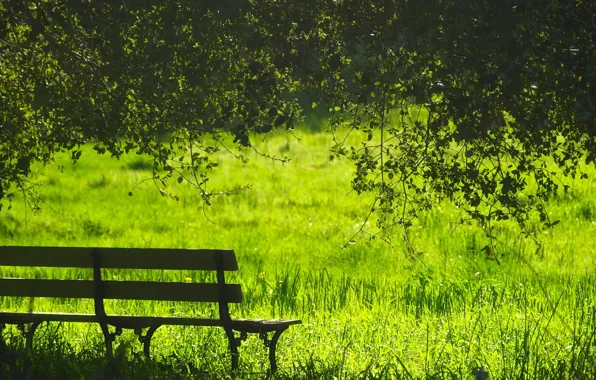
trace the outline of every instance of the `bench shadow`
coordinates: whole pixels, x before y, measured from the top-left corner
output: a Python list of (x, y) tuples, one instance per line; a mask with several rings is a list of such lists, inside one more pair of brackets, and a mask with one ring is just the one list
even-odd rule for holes
[(199, 368), (193, 363), (174, 354), (147, 360), (140, 349), (131, 349), (136, 342), (124, 340), (116, 347), (113, 358), (109, 359), (105, 358), (105, 348), (103, 343), (100, 339), (84, 344), (73, 344), (65, 340), (60, 333), (46, 329), (40, 328), (41, 339), (36, 339), (35, 348), (30, 353), (26, 348), (24, 339), (20, 337), (17, 331), (5, 331), (4, 341), (0, 343), (0, 379), (29, 380), (70, 379), (75, 378), (104, 380), (127, 379), (220, 379), (225, 378), (218, 369), (213, 367), (206, 363)]

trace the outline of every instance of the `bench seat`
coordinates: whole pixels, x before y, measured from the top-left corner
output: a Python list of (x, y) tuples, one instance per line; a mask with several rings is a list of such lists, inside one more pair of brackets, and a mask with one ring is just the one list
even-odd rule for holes
[[(140, 329), (164, 325), (187, 326), (203, 326), (224, 327), (224, 322), (218, 318), (163, 317), (143, 316), (113, 315), (108, 314), (105, 319), (108, 324), (112, 326), (130, 329)], [(34, 312), (30, 313), (8, 312), (0, 311), (0, 323), (23, 324), (38, 322), (76, 322), (99, 323), (105, 320), (94, 314), (66, 313), (48, 313)], [(292, 319), (281, 320), (279, 319), (231, 319), (230, 326), (235, 330), (241, 332), (253, 333), (270, 332), (293, 325), (300, 324), (302, 320)]]

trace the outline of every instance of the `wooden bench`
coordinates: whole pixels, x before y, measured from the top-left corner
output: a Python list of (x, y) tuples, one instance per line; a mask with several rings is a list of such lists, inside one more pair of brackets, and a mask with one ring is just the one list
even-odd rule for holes
[[(23, 278), (0, 278), (0, 297), (50, 297), (54, 298), (93, 299), (95, 314), (16, 312), (0, 311), (0, 340), (5, 324), (16, 324), (26, 334), (26, 348), (31, 349), (34, 333), (42, 322), (90, 322), (99, 324), (105, 338), (106, 355), (112, 358), (112, 344), (116, 337), (122, 333), (122, 329), (133, 329), (143, 345), (145, 357), (149, 358), (151, 337), (159, 327), (165, 325), (188, 326), (214, 326), (223, 328), (229, 343), (233, 372), (238, 368), (238, 348), (248, 333), (258, 333), (268, 348), (271, 374), (276, 372), (276, 347), (279, 337), (290, 325), (299, 324), (299, 320), (231, 319), (228, 304), (242, 302), (243, 297), (240, 285), (226, 283), (224, 272), (239, 270), (233, 250), (162, 249), (30, 247), (0, 246), (0, 266), (44, 267), (61, 268), (93, 268), (93, 279), (86, 280)], [(218, 303), (219, 318), (191, 318), (156, 316), (122, 315), (107, 315), (104, 308), (104, 299), (203, 302)], [(102, 279), (102, 269), (185, 270), (216, 271), (217, 282), (204, 283), (138, 281), (115, 281)], [(108, 326), (113, 326), (116, 332), (110, 332)]]

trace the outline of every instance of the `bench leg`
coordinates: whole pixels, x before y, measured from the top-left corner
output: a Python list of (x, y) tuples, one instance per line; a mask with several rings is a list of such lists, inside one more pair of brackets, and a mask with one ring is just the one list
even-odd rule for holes
[(26, 350), (31, 353), (33, 346), (33, 337), (36, 330), (42, 322), (43, 321), (34, 321), (29, 328), (26, 333)]
[(146, 359), (150, 359), (150, 345), (151, 339), (156, 330), (160, 327), (162, 326), (160, 325), (155, 325), (150, 327), (145, 335), (142, 335), (142, 330), (140, 329), (135, 329), (135, 334), (138, 336), (139, 342), (143, 344), (144, 352)]
[[(4, 339), (3, 334), (5, 327), (6, 327), (4, 323), (0, 323), (0, 354), (4, 351), (5, 347), (5, 343)], [(1, 375), (1, 371), (0, 373)]]
[(239, 357), (238, 350), (239, 342), (237, 338), (236, 338), (232, 329), (230, 328), (225, 328), (226, 335), (228, 339), (231, 353), (232, 372), (234, 372), (238, 369)]
[(276, 330), (270, 341), (267, 334), (268, 333), (261, 333), (260, 335), (269, 351), (270, 370), (269, 374), (272, 375), (276, 373), (277, 371), (276, 352), (276, 348), (278, 340), (281, 334), (289, 328), (287, 327)]
[(106, 349), (106, 356), (109, 360), (113, 357), (113, 353), (112, 340), (113, 342), (112, 336), (109, 331), (108, 325), (106, 324), (100, 324), (101, 329), (104, 336), (104, 338)]
[(116, 339), (116, 337), (122, 334), (122, 327), (116, 327), (115, 333), (110, 333), (108, 325), (100, 322), (100, 326), (104, 337), (106, 348), (106, 356), (109, 360), (113, 358), (113, 343)]

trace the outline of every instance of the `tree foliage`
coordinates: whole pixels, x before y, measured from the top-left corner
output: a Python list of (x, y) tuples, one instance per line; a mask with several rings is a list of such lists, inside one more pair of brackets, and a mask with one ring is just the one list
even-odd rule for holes
[[(395, 1), (397, 2), (350, 4), (346, 14), (359, 15), (350, 22), (342, 23), (346, 51), (359, 68), (351, 75), (353, 82), (339, 108), (349, 110), (349, 119), (342, 113), (332, 123), (367, 132), (371, 141), (349, 149), (339, 141), (334, 151), (354, 161), (358, 169), (352, 185), (359, 191), (374, 191), (377, 195), (374, 209), (380, 212), (379, 224), (383, 228), (392, 225), (409, 226), (420, 210), (431, 208), (439, 199), (448, 198), (463, 208), (468, 216), (490, 230), (491, 222), (513, 218), (529, 235), (536, 231), (526, 223), (537, 212), (544, 229), (552, 226), (543, 202), (561, 186), (558, 176), (576, 176), (581, 159), (592, 164), (596, 158), (596, 45), (596, 7), (593, 2), (559, 1), (454, 1), (424, 2)], [(398, 117), (388, 120), (388, 110), (392, 110)], [(371, 137), (380, 130), (381, 139)]]
[[(300, 95), (311, 90), (314, 102), (329, 111), (329, 126), (336, 139), (331, 156), (353, 160), (356, 171), (351, 185), (357, 191), (377, 194), (371, 210), (381, 231), (394, 226), (409, 227), (419, 212), (449, 198), (485, 228), (493, 221), (515, 219), (528, 234), (534, 233), (527, 222), (536, 212), (545, 228), (552, 225), (543, 203), (561, 185), (557, 176), (576, 176), (582, 162), (596, 162), (596, 17), (596, 6), (592, 2), (571, 0), (406, 1), (400, 0), (218, 1), (173, 0), (167, 1), (3, 1), (0, 5), (0, 73), (0, 197), (10, 199), (16, 190), (31, 191), (27, 177), (32, 161), (50, 163), (55, 152), (69, 150), (76, 162), (81, 144), (94, 144), (96, 151), (117, 157), (131, 150), (154, 157), (154, 179), (161, 191), (171, 177), (197, 186), (207, 204), (214, 193), (207, 185), (212, 154), (222, 149), (238, 154), (226, 141), (233, 135), (235, 146), (250, 147), (253, 136), (292, 127), (303, 118)], [(363, 137), (359, 144), (350, 147), (343, 137), (351, 132)]]
[[(276, 4), (263, 4), (256, 9), (247, 2), (176, 1), (164, 2), (84, 2), (74, 1), (48, 1), (2, 2), (0, 19), (7, 21), (0, 32), (1, 44), (0, 68), (3, 74), (0, 80), (0, 95), (3, 99), (0, 114), (1, 139), (0, 174), (7, 198), (12, 196), (11, 189), (29, 189), (26, 178), (33, 161), (50, 162), (55, 151), (71, 150), (74, 162), (80, 157), (80, 146), (91, 142), (98, 153), (109, 153), (118, 158), (124, 152), (134, 151), (154, 157), (154, 177), (164, 186), (170, 177), (188, 181), (202, 191), (206, 203), (212, 195), (207, 189), (205, 171), (216, 165), (208, 158), (217, 151), (226, 148), (224, 141), (226, 135), (233, 135), (235, 144), (250, 146), (249, 133), (266, 133), (278, 128), (290, 129), (299, 113), (297, 100), (291, 96), (299, 84), (293, 74), (299, 56), (309, 47), (304, 38), (297, 45), (289, 36), (302, 33), (300, 27), (308, 27), (307, 35), (313, 31), (307, 7), (295, 11), (290, 8), (266, 10)], [(282, 17), (300, 20), (303, 14), (309, 25), (295, 25)], [(179, 157), (180, 151), (189, 151), (188, 157)]]

